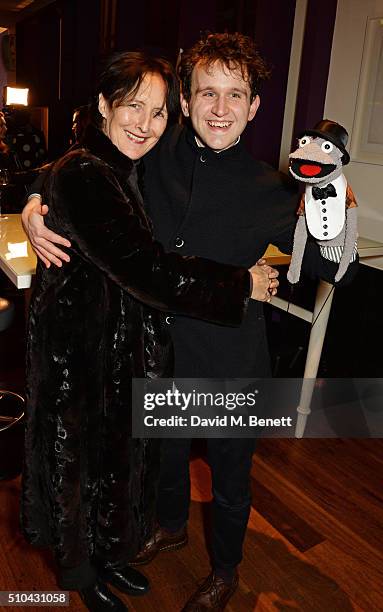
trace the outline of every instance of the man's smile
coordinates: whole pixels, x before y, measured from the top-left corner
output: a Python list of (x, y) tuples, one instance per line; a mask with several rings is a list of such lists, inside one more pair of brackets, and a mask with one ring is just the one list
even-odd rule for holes
[(220, 130), (230, 128), (233, 122), (229, 121), (209, 120), (207, 120), (207, 123), (211, 128)]

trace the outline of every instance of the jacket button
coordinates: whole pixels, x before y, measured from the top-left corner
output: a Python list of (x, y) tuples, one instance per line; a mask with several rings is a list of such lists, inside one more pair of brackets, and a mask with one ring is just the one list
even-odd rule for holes
[(323, 200), (321, 201), (322, 205), (325, 205), (327, 203), (325, 202), (327, 201)]
[(326, 213), (326, 209), (324, 207), (322, 210), (322, 213)]
[(169, 315), (165, 317), (165, 322), (169, 325), (171, 325), (174, 321), (174, 317)]
[(326, 228), (328, 227), (326, 223), (324, 226), (323, 224), (323, 228), (326, 229), (328, 229)]
[(178, 237), (180, 236), (176, 237), (175, 241), (175, 245), (177, 248), (181, 248), (184, 244), (184, 240), (180, 237)]
[(323, 221), (327, 221), (327, 217), (323, 217)]
[(326, 236), (328, 235), (328, 232), (324, 231), (326, 232), (323, 232), (323, 235)]

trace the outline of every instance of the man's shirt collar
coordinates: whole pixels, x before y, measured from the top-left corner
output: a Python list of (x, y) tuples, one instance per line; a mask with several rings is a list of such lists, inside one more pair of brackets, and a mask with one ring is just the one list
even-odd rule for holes
[[(237, 145), (240, 141), (240, 136), (238, 136), (235, 142), (227, 147), (223, 149), (217, 150), (211, 149), (217, 154), (218, 154), (231, 148)], [(198, 147), (201, 148), (205, 148), (205, 146), (197, 136), (197, 135), (194, 134), (195, 141)]]

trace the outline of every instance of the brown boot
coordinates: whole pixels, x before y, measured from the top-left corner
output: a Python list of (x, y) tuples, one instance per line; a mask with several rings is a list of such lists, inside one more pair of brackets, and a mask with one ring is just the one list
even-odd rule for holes
[(237, 588), (238, 584), (238, 573), (236, 572), (231, 583), (227, 584), (223, 579), (212, 572), (187, 602), (182, 612), (205, 612), (210, 611), (219, 612), (224, 610), (229, 600), (232, 596)]
[(186, 527), (182, 527), (179, 531), (172, 533), (158, 526), (157, 526), (153, 535), (145, 544), (141, 551), (137, 555), (128, 565), (133, 566), (143, 565), (152, 561), (160, 551), (166, 551), (179, 549), (186, 545), (188, 541), (188, 537)]

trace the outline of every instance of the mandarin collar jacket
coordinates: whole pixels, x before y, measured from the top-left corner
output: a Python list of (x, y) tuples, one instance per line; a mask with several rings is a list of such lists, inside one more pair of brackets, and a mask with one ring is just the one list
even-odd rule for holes
[[(146, 209), (153, 224), (154, 235), (168, 250), (188, 255), (198, 255), (228, 264), (251, 266), (263, 255), (269, 243), (273, 243), (286, 253), (291, 251), (298, 201), (298, 187), (291, 179), (251, 156), (242, 141), (220, 153), (198, 146), (192, 128), (177, 125), (169, 128), (158, 144), (144, 159), (144, 197)], [(175, 348), (175, 361), (176, 375), (180, 377), (220, 378), (261, 376), (269, 374), (269, 360), (262, 303), (251, 300), (246, 316), (240, 328), (231, 329), (186, 317), (173, 317), (169, 326)]]

